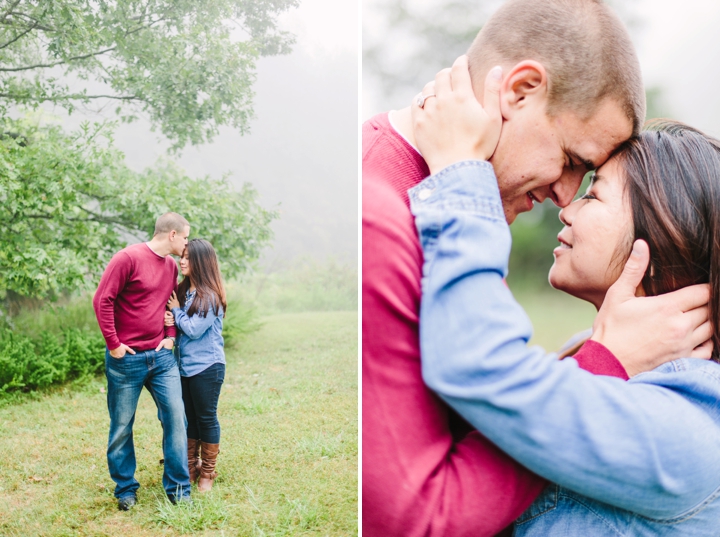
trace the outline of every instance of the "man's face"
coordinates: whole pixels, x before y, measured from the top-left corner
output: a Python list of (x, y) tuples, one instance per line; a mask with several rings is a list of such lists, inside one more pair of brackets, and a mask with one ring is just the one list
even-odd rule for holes
[(183, 231), (179, 232), (175, 231), (171, 233), (170, 238), (170, 242), (172, 250), (172, 254), (177, 256), (181, 256), (187, 244), (190, 231), (190, 227), (186, 226)]
[(572, 201), (586, 172), (603, 164), (618, 145), (630, 137), (632, 133), (632, 124), (615, 101), (607, 100), (600, 104), (593, 116), (584, 121), (572, 111), (563, 111), (550, 118), (546, 112), (547, 99), (530, 99), (522, 109), (518, 110), (504, 122), (499, 142), (491, 161), (495, 169), (507, 221), (511, 224), (518, 214), (532, 209), (533, 201), (542, 202), (548, 197), (558, 206), (565, 207)]

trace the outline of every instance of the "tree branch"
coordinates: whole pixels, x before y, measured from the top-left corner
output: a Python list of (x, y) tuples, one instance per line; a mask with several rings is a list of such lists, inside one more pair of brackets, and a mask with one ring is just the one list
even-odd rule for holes
[[(24, 13), (11, 11), (8, 14), (9, 15), (18, 16), (23, 17), (35, 23), (39, 29), (46, 31), (55, 31), (57, 29), (41, 25), (41, 21), (31, 16)], [(2, 24), (10, 25), (15, 26), (11, 24), (8, 24), (7, 19), (7, 14), (2, 21)]]
[(29, 27), (24, 31), (20, 33), (12, 39), (4, 44), (0, 45), (0, 49), (3, 49), (15, 42), (22, 37), (36, 28), (37, 28), (37, 24)]
[(134, 100), (139, 101), (146, 101), (146, 99), (132, 95), (103, 95), (70, 94), (58, 96), (36, 97), (26, 95), (7, 93), (0, 93), (0, 98), (4, 98), (19, 101), (55, 102), (66, 100), (100, 99), (103, 98), (130, 101)]
[(0, 68), (0, 72), (13, 72), (43, 68), (49, 68), (68, 63), (73, 61), (85, 59), (95, 56), (97, 56), (116, 49), (116, 45), (115, 46), (99, 51), (69, 58), (57, 62), (46, 64), (37, 64), (28, 66), (9, 68)]
[(117, 217), (111, 217), (102, 215), (94, 212), (80, 205), (80, 209), (92, 216), (92, 218), (84, 219), (75, 218), (68, 220), (85, 221), (93, 221), (101, 223), (105, 223), (114, 224), (122, 227), (125, 232), (139, 240), (144, 240), (138, 233), (143, 233), (142, 230), (129, 226), (127, 222), (125, 222)]
[(1, 19), (3, 23), (7, 18), (19, 4), (20, 4), (21, 0), (16, 0), (14, 4), (12, 4), (1, 16), (0, 14), (0, 19)]
[[(101, 55), (116, 49), (117, 45), (106, 49), (88, 54), (71, 57), (56, 62), (17, 67), (0, 67), (0, 72), (15, 72), (45, 68), (49, 68), (92, 57)], [(125, 37), (129, 36), (142, 30), (150, 28), (155, 25), (168, 19), (164, 16), (147, 23), (125, 31)], [(4, 48), (36, 28), (46, 31), (53, 31), (52, 29), (40, 26), (39, 21), (35, 20), (34, 24), (21, 33), (9, 42), (4, 45), (0, 46), (0, 49)]]
[[(86, 218), (68, 217), (63, 220), (70, 222), (94, 222), (108, 224), (113, 224), (122, 227), (123, 231), (137, 238), (141, 238), (136, 234), (142, 231), (135, 228), (119, 217), (107, 216), (93, 212), (83, 207), (78, 207), (83, 211), (87, 213), (90, 217)], [(57, 221), (57, 215), (49, 214), (23, 214), (22, 219), (47, 220), (52, 220)], [(16, 213), (10, 220), (4, 222), (0, 222), (9, 227), (12, 226), (20, 215)]]

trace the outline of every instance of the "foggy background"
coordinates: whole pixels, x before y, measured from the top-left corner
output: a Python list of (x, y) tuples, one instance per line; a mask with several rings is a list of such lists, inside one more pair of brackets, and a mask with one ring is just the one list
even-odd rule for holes
[[(407, 107), (411, 100), (440, 69), (450, 66), (456, 57), (464, 53), (485, 21), (504, 1), (496, 0), (363, 0), (363, 71), (361, 116), (364, 121), (377, 113)], [(717, 29), (720, 25), (720, 3), (707, 0), (605, 0), (626, 24), (639, 56), (648, 99), (648, 117), (667, 117), (683, 121), (712, 135), (720, 138), (720, 101), (716, 96), (720, 73), (716, 67), (720, 60), (720, 48), (717, 43)], [(562, 226), (558, 218), (559, 208), (547, 201), (518, 217), (511, 227), (513, 238), (508, 284), (532, 320), (536, 334), (532, 342), (540, 344), (549, 350), (557, 349), (572, 335), (591, 326), (596, 312), (592, 306), (551, 288), (547, 281), (548, 271), (553, 262), (552, 250), (557, 246), (557, 235)]]
[[(395, 0), (363, 0), (363, 39), (364, 59), (369, 53), (380, 58), (381, 69), (377, 68), (377, 62), (363, 63), (362, 115), (364, 120), (379, 112), (407, 106), (410, 100), (437, 71), (451, 65), (453, 59), (465, 52), (475, 34), (490, 14), (502, 4), (502, 0), (482, 0), (471, 2), (460, 0), (415, 0), (411, 2), (399, 2)], [(709, 0), (613, 0), (608, 2), (628, 26), (639, 57), (646, 87), (657, 92), (656, 113), (684, 121), (713, 135), (720, 136), (720, 102), (715, 95), (720, 73), (715, 67), (720, 60), (720, 48), (717, 42), (717, 29), (720, 24), (720, 2)], [(384, 70), (403, 73), (388, 84), (380, 73)]]
[[(231, 128), (224, 127), (212, 143), (184, 148), (179, 156), (170, 156), (192, 177), (208, 175), (217, 178), (229, 172), (232, 184), (252, 183), (259, 193), (261, 206), (280, 210), (280, 216), (271, 226), (275, 234), (272, 244), (263, 254), (261, 264), (268, 270), (280, 268), (301, 257), (322, 262), (330, 257), (343, 262), (356, 263), (358, 250), (357, 145), (359, 11), (356, 2), (338, 2), (331, 0), (301, 0), (299, 6), (281, 15), (279, 27), (296, 35), (292, 53), (283, 56), (263, 57), (257, 61), (257, 80), (253, 87), (255, 118), (251, 123), (250, 133), (242, 136)], [(165, 157), (169, 145), (159, 133), (151, 132), (149, 122), (141, 120), (128, 124), (120, 124), (116, 131), (115, 146), (124, 152), (129, 166), (139, 171), (155, 163), (158, 158)], [(69, 128), (84, 120), (97, 121), (100, 117), (115, 118), (111, 111), (99, 115), (87, 112), (75, 113), (64, 121)]]

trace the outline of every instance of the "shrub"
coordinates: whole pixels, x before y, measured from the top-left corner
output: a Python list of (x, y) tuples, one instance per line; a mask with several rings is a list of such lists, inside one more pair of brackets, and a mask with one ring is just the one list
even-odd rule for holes
[[(92, 306), (90, 294), (67, 299), (61, 304), (47, 303), (39, 307), (25, 307), (12, 319), (3, 318), (0, 328), (0, 396), (16, 393), (45, 389), (52, 386), (72, 381), (83, 380), (101, 373), (104, 368), (105, 342), (99, 330)], [(247, 334), (260, 327), (255, 310), (236, 296), (230, 294), (227, 316), (224, 322), (224, 334), (227, 349), (231, 348)]]
[(0, 394), (6, 394), (15, 391), (29, 391), (47, 388), (52, 385), (83, 378), (97, 374), (104, 366), (104, 342), (99, 333), (69, 329), (58, 335), (45, 331), (37, 341), (28, 336), (5, 329), (0, 333)]

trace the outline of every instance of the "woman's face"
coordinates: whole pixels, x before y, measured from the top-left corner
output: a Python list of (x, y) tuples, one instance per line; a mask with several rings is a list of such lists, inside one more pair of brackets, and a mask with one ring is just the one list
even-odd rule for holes
[(595, 177), (585, 195), (560, 211), (560, 219), (566, 225), (557, 237), (561, 245), (554, 250), (555, 261), (549, 273), (549, 281), (553, 287), (590, 302), (599, 308), (609, 287), (616, 281), (622, 271), (626, 257), (622, 255), (632, 248), (632, 220), (631, 209), (624, 193), (624, 182), (616, 159), (611, 159), (597, 170)]
[(180, 261), (180, 268), (181, 274), (185, 277), (189, 276), (191, 271), (190, 270), (190, 265), (188, 257), (187, 248), (183, 252)]

